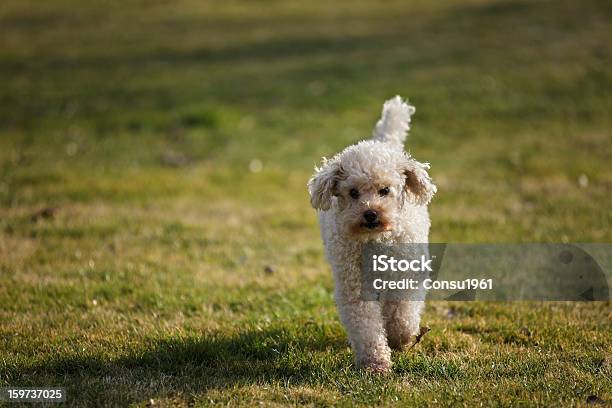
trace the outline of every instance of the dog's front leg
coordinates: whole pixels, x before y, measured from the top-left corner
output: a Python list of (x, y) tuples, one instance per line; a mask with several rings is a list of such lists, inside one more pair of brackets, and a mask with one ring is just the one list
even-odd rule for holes
[(391, 367), (391, 352), (387, 342), (381, 308), (380, 304), (376, 301), (348, 300), (337, 299), (340, 318), (346, 329), (352, 349), (355, 354), (356, 367), (361, 368), (365, 368), (380, 373), (389, 371)]

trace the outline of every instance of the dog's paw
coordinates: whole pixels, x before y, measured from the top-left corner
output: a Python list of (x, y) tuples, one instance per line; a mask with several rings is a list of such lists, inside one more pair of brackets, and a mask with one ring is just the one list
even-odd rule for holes
[(394, 333), (394, 336), (389, 336), (388, 339), (389, 347), (394, 350), (399, 351), (409, 350), (419, 343), (424, 335), (428, 333), (431, 329), (427, 326), (420, 327), (418, 334), (414, 334), (414, 335), (407, 331), (397, 332), (402, 334)]
[(413, 327), (405, 322), (395, 321), (391, 321), (386, 324), (387, 338), (389, 347), (393, 350), (402, 351), (407, 345), (412, 344), (413, 338), (416, 333), (417, 328)]
[(412, 343), (412, 339), (413, 337), (410, 332), (406, 331), (399, 331), (388, 336), (388, 343), (390, 348), (397, 351), (402, 351), (407, 345)]
[(390, 372), (392, 365), (392, 361), (388, 358), (373, 356), (369, 356), (362, 359), (357, 362), (357, 367), (377, 374), (382, 374)]

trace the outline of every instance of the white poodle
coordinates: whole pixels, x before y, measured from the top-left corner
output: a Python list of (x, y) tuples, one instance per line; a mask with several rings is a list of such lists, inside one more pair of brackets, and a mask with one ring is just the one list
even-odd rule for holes
[(370, 369), (376, 372), (387, 372), (391, 367), (391, 348), (400, 349), (418, 333), (423, 301), (366, 301), (361, 298), (361, 250), (367, 242), (390, 244), (401, 243), (427, 243), (430, 224), (427, 206), (437, 190), (427, 172), (429, 165), (417, 161), (404, 151), (404, 144), (412, 115), (416, 110), (397, 96), (384, 103), (381, 119), (377, 122), (371, 139), (348, 147), (330, 159), (325, 159), (308, 182), (311, 204), (318, 212), (326, 256), (332, 267), (335, 283), (335, 298), (341, 320), (345, 327), (355, 356), (357, 367)]

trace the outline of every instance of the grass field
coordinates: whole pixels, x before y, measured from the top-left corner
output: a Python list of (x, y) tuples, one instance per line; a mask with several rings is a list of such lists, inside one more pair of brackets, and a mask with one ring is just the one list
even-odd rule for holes
[(612, 242), (612, 46), (612, 5), (605, 1), (315, 1), (145, 1), (103, 2), (4, 0), (0, 8), (0, 386), (65, 386), (72, 405), (258, 405), (461, 405), (582, 405), (612, 402), (612, 316), (610, 303), (429, 303), (423, 320), (432, 330), (412, 351), (395, 354), (393, 373), (383, 378), (356, 371), (333, 303), (331, 274), (324, 260), (314, 211), (310, 208), (305, 185), (316, 161), (369, 134), (385, 99), (399, 92), (417, 106), (408, 147), (417, 159), (430, 162), (439, 191), (431, 206), (433, 242)]

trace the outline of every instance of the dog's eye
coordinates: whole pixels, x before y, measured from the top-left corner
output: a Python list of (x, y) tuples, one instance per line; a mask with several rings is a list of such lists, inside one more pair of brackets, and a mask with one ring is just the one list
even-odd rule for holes
[(360, 198), (359, 197), (359, 191), (357, 189), (353, 188), (349, 191), (349, 195), (354, 199)]
[(380, 196), (384, 196), (388, 195), (390, 191), (388, 186), (383, 188), (378, 191), (378, 192)]

